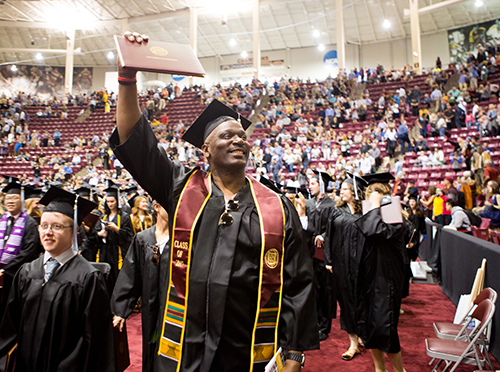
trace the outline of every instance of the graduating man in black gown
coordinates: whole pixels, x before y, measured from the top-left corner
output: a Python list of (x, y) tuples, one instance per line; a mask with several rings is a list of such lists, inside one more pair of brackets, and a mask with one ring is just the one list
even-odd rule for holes
[[(23, 265), (15, 276), (0, 329), (0, 358), (5, 358), (17, 344), (14, 372), (43, 372), (47, 371), (84, 372), (115, 372), (115, 354), (113, 338), (112, 321), (106, 285), (102, 274), (77, 253), (77, 246), (74, 237), (76, 226), (96, 205), (84, 199), (78, 199), (78, 209), (74, 211), (75, 195), (53, 186), (39, 202), (46, 207), (42, 215), (39, 229), (42, 244), (46, 253), (34, 261)], [(4, 369), (5, 363), (0, 363), (0, 370)]]
[(153, 207), (156, 214), (157, 224), (137, 234), (133, 239), (126, 256), (115, 286), (111, 300), (112, 312), (115, 316), (113, 322), (115, 327), (119, 326), (121, 332), (125, 321), (131, 314), (139, 298), (142, 297), (141, 315), (142, 319), (143, 352), (142, 356), (143, 362), (143, 371), (153, 371), (154, 357), (158, 344), (159, 337), (156, 325), (158, 319), (160, 304), (159, 298), (164, 289), (160, 280), (161, 267), (168, 265), (168, 261), (160, 263), (163, 251), (168, 246), (169, 236), (168, 215), (163, 207), (154, 200)]
[[(318, 348), (318, 333), (316, 321), (311, 315), (315, 313), (311, 257), (304, 243), (300, 221), (291, 203), (253, 179), (244, 176), (250, 149), (245, 130), (251, 123), (215, 99), (186, 132), (183, 138), (201, 149), (211, 169), (209, 173), (172, 162), (158, 144), (148, 122), (141, 116), (135, 83), (136, 71), (119, 68), (119, 96), (117, 112), (117, 129), (110, 139), (110, 144), (118, 158), (139, 184), (169, 212), (171, 245), (163, 254), (169, 256), (168, 284), (166, 293), (162, 293), (159, 349), (155, 369), (163, 371), (199, 372), (262, 371), (279, 346), (287, 350), (285, 372), (298, 372), (303, 359), (302, 350)], [(143, 41), (139, 35), (126, 35), (129, 40)]]
[(328, 183), (333, 180), (327, 173), (315, 171), (315, 175), (310, 180), (309, 187), (312, 198), (305, 201), (306, 212), (308, 224), (306, 229), (307, 243), (313, 256), (314, 274), (314, 278), (316, 294), (317, 317), (319, 330), (319, 340), (322, 341), (326, 339), (330, 333), (332, 320), (336, 315), (336, 299), (333, 284), (333, 274), (327, 270), (325, 266), (324, 242), (325, 242), (329, 216), (333, 207), (335, 206), (335, 201), (326, 194)]

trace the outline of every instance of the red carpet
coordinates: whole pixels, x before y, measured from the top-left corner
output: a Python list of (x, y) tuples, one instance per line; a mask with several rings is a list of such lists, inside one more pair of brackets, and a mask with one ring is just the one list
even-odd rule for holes
[[(428, 371), (432, 369), (428, 364), (430, 358), (426, 356), (424, 339), (435, 336), (431, 324), (437, 321), (451, 322), (454, 317), (455, 307), (437, 285), (410, 284), (410, 296), (404, 300), (402, 306), (405, 313), (400, 316), (399, 330), (400, 340), (402, 346), (403, 362), (407, 372), (419, 372)], [(303, 372), (330, 372), (334, 371), (351, 372), (370, 372), (374, 371), (371, 354), (368, 350), (361, 349), (361, 355), (356, 356), (352, 361), (345, 362), (339, 356), (348, 349), (349, 344), (347, 334), (340, 330), (340, 325), (338, 319), (334, 319), (332, 330), (329, 338), (321, 343), (321, 350), (307, 352), (306, 364)], [(142, 367), (141, 360), (142, 351), (140, 314), (133, 314), (127, 322), (131, 365), (126, 372), (140, 372)], [(474, 371), (476, 367), (463, 365), (457, 369), (457, 372), (465, 372)], [(387, 358), (386, 366), (389, 372), (393, 371)], [(495, 369), (500, 369), (500, 364), (493, 359)]]

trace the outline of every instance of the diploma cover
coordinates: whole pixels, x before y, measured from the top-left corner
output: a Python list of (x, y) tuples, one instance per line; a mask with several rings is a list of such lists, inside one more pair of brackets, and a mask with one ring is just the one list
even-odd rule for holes
[(115, 349), (116, 367), (116, 372), (121, 372), (125, 371), (130, 364), (129, 352), (128, 343), (126, 322), (123, 327), (122, 332), (119, 331), (119, 326), (113, 328), (114, 336)]
[(202, 66), (190, 45), (176, 44), (154, 41), (143, 42), (142, 44), (128, 41), (125, 37), (115, 35), (114, 37), (117, 48), (119, 58), (122, 66), (140, 71), (202, 77), (206, 74)]

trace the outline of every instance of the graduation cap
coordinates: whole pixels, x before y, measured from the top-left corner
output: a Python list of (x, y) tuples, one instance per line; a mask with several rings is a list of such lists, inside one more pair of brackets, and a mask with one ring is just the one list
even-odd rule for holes
[(279, 194), (282, 194), (281, 187), (282, 189), (282, 185), (273, 181), (266, 177), (262, 176), (259, 181), (265, 186), (272, 190), (273, 191)]
[(389, 172), (383, 172), (381, 173), (373, 173), (365, 175), (363, 175), (363, 178), (367, 183), (369, 185), (376, 183), (379, 183), (386, 184), (395, 179), (393, 175)]
[(118, 208), (121, 208), (121, 204), (119, 194), (120, 194), (120, 190), (116, 184), (112, 181), (108, 179), (107, 182), (107, 187), (104, 191), (105, 193), (105, 197), (113, 197), (116, 199), (118, 204)]
[(41, 198), (43, 193), (43, 191), (42, 190), (38, 188), (33, 186), (27, 185), (28, 186), (24, 186), (25, 200), (36, 198)]
[(328, 173), (315, 170), (314, 169), (315, 176), (312, 177), (318, 179), (318, 180), (320, 187), (320, 194), (325, 194), (328, 187), (329, 182), (333, 182), (332, 178)]
[(138, 187), (135, 185), (134, 185), (130, 187), (122, 190), (122, 193), (125, 193), (127, 195), (137, 194), (138, 190)]
[(350, 177), (343, 181), (353, 185), (354, 192), (355, 194), (355, 199), (359, 201), (358, 190), (362, 191), (368, 186), (368, 182), (363, 178), (353, 174), (354, 173), (346, 172), (349, 177)]
[(3, 183), (7, 183), (16, 182), (20, 183), (20, 179), (16, 177), (8, 175), (2, 174), (2, 177), (4, 177), (4, 179)]
[(88, 198), (90, 198), (93, 191), (93, 190), (90, 185), (86, 184), (83, 184), (81, 187), (73, 191), (76, 193), (81, 197)]
[(238, 113), (216, 99), (214, 99), (198, 117), (181, 138), (199, 148), (201, 148), (209, 134), (221, 124), (229, 120), (235, 120), (239, 122), (245, 131), (251, 124), (251, 121), (243, 117)]
[(43, 213), (57, 212), (66, 215), (74, 220), (73, 233), (73, 244), (72, 248), (75, 252), (78, 251), (77, 234), (77, 229), (83, 220), (96, 206), (98, 205), (90, 201), (75, 194), (58, 187), (52, 186), (38, 203), (45, 206)]
[(287, 186), (285, 189), (286, 193), (289, 194), (294, 194), (297, 196), (298, 196), (300, 192), (306, 199), (309, 198), (309, 191), (304, 187), (299, 187)]
[(128, 203), (131, 208), (132, 208), (136, 205), (135, 204), (136, 199), (141, 195), (137, 193), (133, 194), (128, 200)]

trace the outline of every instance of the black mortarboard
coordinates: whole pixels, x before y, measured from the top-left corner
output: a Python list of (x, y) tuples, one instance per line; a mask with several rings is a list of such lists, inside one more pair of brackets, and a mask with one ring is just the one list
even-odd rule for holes
[(15, 180), (17, 180), (17, 179), (10, 182), (2, 189), (2, 193), (3, 192), (7, 194), (21, 194), (21, 188), (23, 187), (22, 184)]
[(117, 185), (111, 180), (108, 179), (107, 182), (107, 188), (103, 191), (106, 193), (105, 197), (111, 196), (115, 197), (118, 201), (118, 195), (119, 189)]
[(370, 185), (375, 183), (379, 183), (386, 184), (395, 179), (393, 175), (391, 173), (387, 172), (382, 172), (384, 173), (373, 173), (365, 175), (363, 175), (363, 179)]
[(77, 232), (78, 227), (89, 213), (97, 207), (97, 204), (90, 201), (75, 194), (53, 185), (39, 202), (39, 204), (45, 205), (43, 213), (52, 212), (56, 212), (61, 213), (73, 219), (74, 220), (73, 233), (73, 244), (72, 248), (75, 252), (78, 251)]
[(24, 186), (25, 197), (25, 201), (26, 200), (34, 198), (41, 198), (43, 193), (44, 192), (40, 189), (36, 187), (32, 186)]
[(136, 185), (132, 185), (132, 186), (122, 190), (122, 193), (125, 193), (127, 195), (136, 194), (138, 190), (138, 187)]
[(280, 185), (266, 177), (261, 176), (260, 179), (260, 183), (261, 183), (273, 191), (279, 194), (280, 194), (283, 192), (279, 189), (281, 189), (281, 185)]
[(136, 200), (140, 195), (137, 193), (133, 194), (128, 200), (128, 203), (131, 208), (132, 208), (136, 205), (134, 205)]
[(408, 201), (413, 199), (414, 200), (418, 202), (418, 195), (412, 194), (411, 193), (408, 197)]
[(90, 185), (84, 184), (81, 187), (73, 191), (76, 193), (80, 196), (83, 197), (90, 198), (91, 192), (93, 191)]
[(182, 137), (186, 141), (199, 148), (201, 148), (209, 134), (219, 125), (229, 120), (236, 120), (240, 122), (245, 131), (251, 124), (251, 121), (243, 117), (238, 113), (216, 99), (214, 99), (198, 117), (188, 129)]
[(353, 174), (349, 172), (346, 172), (350, 178), (348, 178), (343, 181), (353, 185), (356, 200), (359, 200), (358, 191), (359, 190), (363, 192), (367, 185), (368, 187), (368, 182), (363, 178), (359, 176)]
[(2, 174), (3, 178), (4, 176), (4, 182), (2, 183), (20, 182), (20, 180), (19, 178), (8, 175)]
[[(75, 200), (77, 195), (58, 187), (51, 187), (39, 202), (39, 204), (45, 205), (44, 212), (59, 212), (73, 219), (75, 216)], [(97, 207), (97, 204), (84, 198), (78, 197), (77, 206), (77, 223), (80, 224), (83, 220), (91, 211)]]
[(328, 188), (328, 184), (334, 180), (332, 178), (328, 173), (315, 170), (314, 169), (315, 176), (313, 176), (313, 178), (317, 178), (319, 182), (320, 186), (320, 194), (325, 194)]
[(287, 186), (285, 189), (287, 194), (293, 194), (298, 195), (300, 192), (305, 198), (309, 198), (309, 191), (304, 187), (297, 187)]

